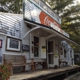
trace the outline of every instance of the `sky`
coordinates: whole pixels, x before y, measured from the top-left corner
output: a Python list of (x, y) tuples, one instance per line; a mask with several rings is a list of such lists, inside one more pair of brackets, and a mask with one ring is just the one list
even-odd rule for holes
[(73, 0), (76, 2), (80, 3), (80, 0)]
[(75, 0), (78, 1), (80, 4), (80, 0)]

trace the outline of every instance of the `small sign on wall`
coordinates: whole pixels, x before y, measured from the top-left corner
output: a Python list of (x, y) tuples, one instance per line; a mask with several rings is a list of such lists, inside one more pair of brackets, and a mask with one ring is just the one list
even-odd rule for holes
[(30, 50), (30, 49), (29, 45), (22, 44), (22, 50), (25, 51), (29, 52)]
[(46, 47), (44, 46), (42, 46), (42, 52), (45, 53), (46, 51)]
[(0, 40), (0, 48), (2, 48), (2, 40)]
[(57, 58), (58, 56), (58, 54), (54, 54), (54, 57)]

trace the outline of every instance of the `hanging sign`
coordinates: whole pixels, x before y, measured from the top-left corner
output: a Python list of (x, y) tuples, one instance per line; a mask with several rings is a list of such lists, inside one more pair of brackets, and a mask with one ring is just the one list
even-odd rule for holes
[(22, 50), (25, 51), (29, 52), (30, 50), (30, 49), (29, 45), (27, 45), (23, 44), (22, 46)]

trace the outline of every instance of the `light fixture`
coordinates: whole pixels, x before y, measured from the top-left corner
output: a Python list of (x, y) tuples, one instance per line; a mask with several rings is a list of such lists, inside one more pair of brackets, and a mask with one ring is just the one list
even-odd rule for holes
[(32, 43), (33, 44), (34, 44), (33, 40)]

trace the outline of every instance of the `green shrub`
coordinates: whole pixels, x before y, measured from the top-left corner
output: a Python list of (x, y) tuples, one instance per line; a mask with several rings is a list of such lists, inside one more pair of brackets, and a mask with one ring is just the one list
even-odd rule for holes
[(0, 65), (0, 80), (8, 80), (10, 78), (11, 74), (11, 66), (7, 65)]

